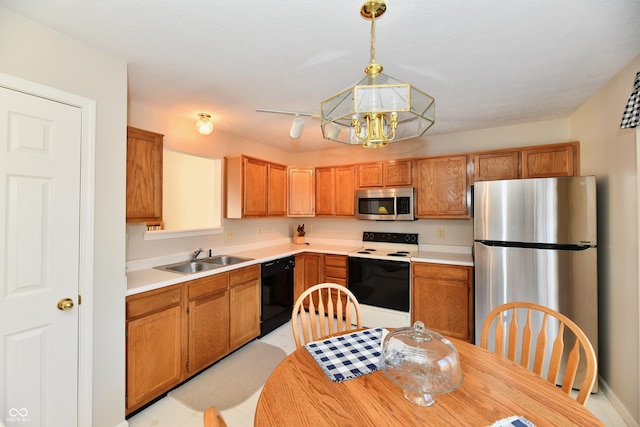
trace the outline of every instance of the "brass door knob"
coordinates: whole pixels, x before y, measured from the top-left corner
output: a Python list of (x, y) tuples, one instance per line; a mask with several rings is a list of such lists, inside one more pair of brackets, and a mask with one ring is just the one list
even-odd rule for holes
[(72, 299), (68, 298), (62, 298), (64, 299), (59, 300), (57, 304), (58, 309), (62, 311), (67, 311), (72, 309), (74, 305), (74, 303)]

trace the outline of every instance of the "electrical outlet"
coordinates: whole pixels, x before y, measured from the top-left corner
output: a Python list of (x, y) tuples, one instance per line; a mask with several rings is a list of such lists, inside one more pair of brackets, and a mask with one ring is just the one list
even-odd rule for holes
[(226, 234), (225, 232), (226, 239), (232, 239), (233, 237), (233, 231), (231, 230), (226, 230)]
[(437, 231), (437, 238), (444, 238), (445, 236), (445, 229), (443, 228), (438, 228)]
[(260, 227), (258, 227), (257, 230), (257, 235), (261, 235), (262, 233), (262, 231)]

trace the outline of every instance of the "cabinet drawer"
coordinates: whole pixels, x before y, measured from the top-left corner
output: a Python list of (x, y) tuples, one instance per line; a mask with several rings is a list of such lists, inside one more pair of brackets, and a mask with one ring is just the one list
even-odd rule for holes
[(346, 279), (347, 274), (346, 272), (346, 268), (342, 267), (332, 267), (326, 266), (325, 269), (325, 278), (332, 278), (330, 279), (337, 278)]
[(325, 266), (330, 267), (339, 267), (346, 268), (347, 266), (347, 257), (342, 255), (326, 255), (325, 254), (324, 259)]
[(416, 276), (438, 279), (462, 281), (468, 281), (470, 278), (471, 269), (469, 267), (461, 266), (456, 266), (440, 264), (420, 263), (413, 263), (413, 274)]
[(188, 299), (191, 300), (195, 298), (222, 290), (227, 289), (229, 280), (229, 276), (228, 273), (222, 273), (187, 282), (188, 292)]
[(255, 264), (255, 265), (242, 268), (235, 270), (230, 272), (230, 286), (232, 287), (242, 283), (245, 283), (252, 280), (258, 280), (260, 277), (260, 264)]
[(155, 291), (146, 292), (142, 294), (127, 297), (126, 302), (126, 318), (130, 319), (155, 312), (177, 305), (181, 303), (181, 285), (175, 285), (170, 287)]

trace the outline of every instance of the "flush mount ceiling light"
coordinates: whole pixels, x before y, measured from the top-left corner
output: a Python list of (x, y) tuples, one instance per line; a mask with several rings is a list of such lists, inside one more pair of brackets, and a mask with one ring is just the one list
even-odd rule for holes
[(273, 113), (282, 114), (293, 115), (295, 116), (293, 120), (291, 125), (289, 134), (291, 138), (296, 139), (300, 137), (304, 122), (301, 116), (318, 117), (318, 113), (299, 112), (282, 110), (278, 110), (258, 108), (256, 111), (261, 112)]
[(208, 135), (212, 133), (213, 129), (213, 125), (210, 114), (202, 113), (198, 113), (199, 118), (196, 124), (199, 133), (203, 135)]
[(321, 126), (324, 138), (348, 144), (360, 144), (365, 147), (382, 147), (390, 143), (420, 136), (435, 123), (435, 103), (434, 98), (412, 86), (382, 73), (383, 67), (375, 61), (375, 21), (387, 10), (384, 0), (367, 0), (362, 5), (360, 11), (362, 17), (371, 21), (371, 62), (365, 69), (366, 76), (351, 87), (321, 102)]

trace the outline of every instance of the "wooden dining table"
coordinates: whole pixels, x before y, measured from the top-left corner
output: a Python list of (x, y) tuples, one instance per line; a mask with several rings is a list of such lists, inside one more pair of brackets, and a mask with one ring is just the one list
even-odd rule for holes
[(436, 402), (428, 407), (416, 406), (405, 399), (402, 388), (393, 382), (380, 370), (341, 382), (332, 382), (304, 346), (289, 355), (274, 371), (266, 382), (259, 398), (254, 419), (254, 427), (315, 426), (487, 426), (511, 416), (523, 416), (537, 426), (604, 426), (601, 422), (583, 406), (555, 386), (528, 370), (506, 359), (475, 345), (455, 339), (451, 339), (459, 354), (461, 367), (464, 377), (462, 385), (453, 392), (436, 395)]

